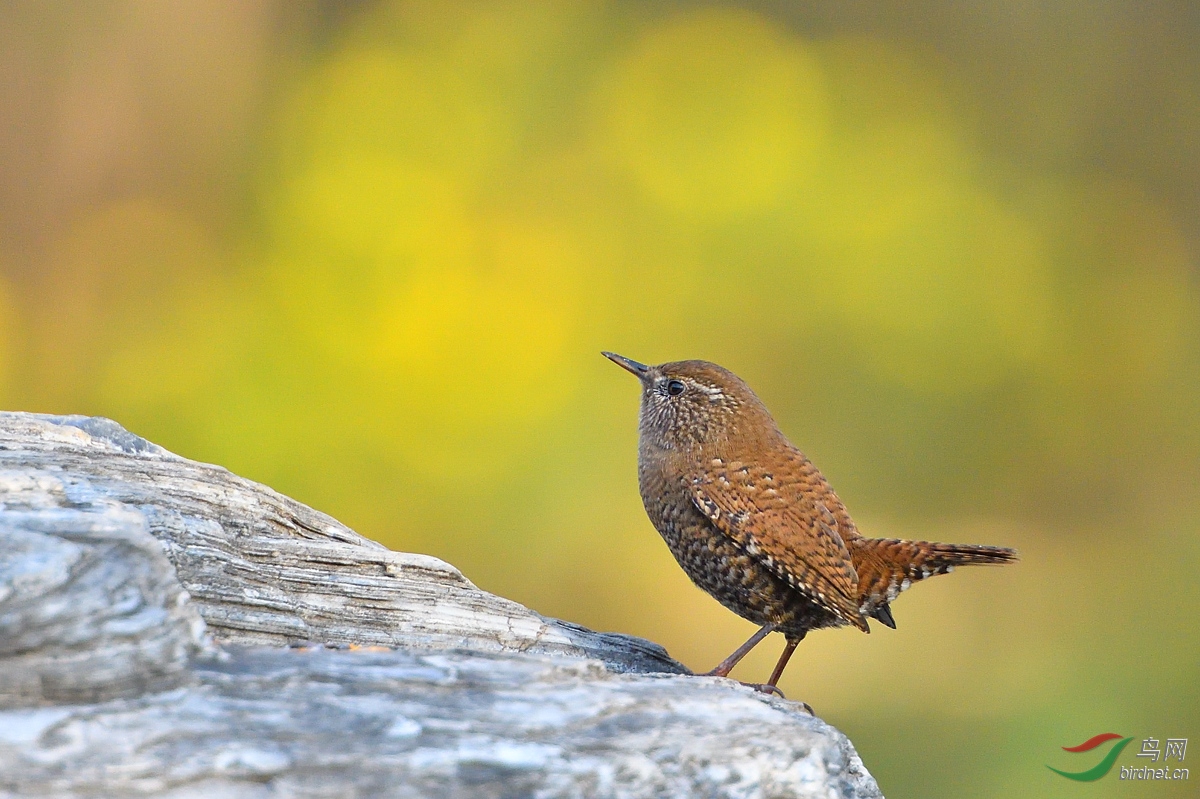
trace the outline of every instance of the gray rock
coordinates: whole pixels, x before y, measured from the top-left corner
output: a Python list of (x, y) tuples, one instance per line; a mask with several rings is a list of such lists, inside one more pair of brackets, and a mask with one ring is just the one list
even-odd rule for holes
[(144, 516), (135, 510), (97, 497), (92, 503), (78, 504), (69, 499), (63, 475), (0, 467), (0, 707), (96, 701), (174, 687), (189, 680), (189, 661), (201, 648), (202, 620), (177, 579), (160, 542), (149, 533)]
[(725, 679), (692, 677), (659, 646), (630, 636), (598, 633), (544, 616), (475, 587), (453, 567), (429, 556), (392, 552), (305, 506), (220, 468), (177, 457), (105, 419), (0, 413), (0, 796), (201, 796), (880, 797), (878, 789), (845, 737), (792, 702), (764, 696)]

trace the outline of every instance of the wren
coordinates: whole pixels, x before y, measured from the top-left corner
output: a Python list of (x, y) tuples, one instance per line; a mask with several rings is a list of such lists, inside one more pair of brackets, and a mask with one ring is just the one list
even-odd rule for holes
[(850, 625), (869, 633), (868, 618), (895, 629), (890, 603), (917, 582), (967, 564), (1002, 564), (1016, 561), (1017, 553), (1009, 548), (862, 537), (834, 490), (807, 457), (787, 440), (762, 402), (742, 379), (714, 363), (692, 360), (649, 366), (606, 351), (604, 355), (641, 380), (638, 469), (640, 493), (649, 518), (691, 580), (727, 608), (761, 628), (707, 675), (725, 677), (752, 648), (773, 631), (782, 633), (787, 643), (767, 683), (751, 685), (763, 691), (780, 693), (776, 685), (796, 647), (810, 630)]

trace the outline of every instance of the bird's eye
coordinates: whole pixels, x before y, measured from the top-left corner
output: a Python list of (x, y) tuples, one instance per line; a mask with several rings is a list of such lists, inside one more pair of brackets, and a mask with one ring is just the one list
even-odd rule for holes
[(668, 394), (672, 396), (677, 396), (683, 393), (685, 387), (684, 383), (678, 380), (670, 380), (667, 384), (666, 389)]

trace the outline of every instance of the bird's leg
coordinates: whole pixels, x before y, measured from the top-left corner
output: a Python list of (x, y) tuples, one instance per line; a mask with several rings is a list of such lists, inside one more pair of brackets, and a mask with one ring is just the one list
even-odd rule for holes
[[(804, 637), (803, 632), (798, 638), (788, 638), (784, 649), (773, 671), (767, 684), (754, 687), (765, 693), (777, 693), (781, 698), (785, 698), (781, 690), (777, 688), (777, 683), (799, 643)], [(815, 715), (811, 707), (806, 703), (802, 701), (798, 703), (805, 708), (811, 715)]]
[[(734, 667), (764, 638), (776, 629), (776, 624), (766, 624), (728, 657), (712, 670), (699, 676), (712, 676), (727, 677)], [(741, 684), (767, 694), (773, 693), (785, 699), (783, 692), (777, 687), (777, 683), (797, 646), (804, 637), (803, 633), (798, 637), (789, 637), (779, 660), (776, 665), (768, 682), (764, 684), (743, 682)], [(812, 714), (812, 708), (806, 703), (799, 703)]]
[(804, 636), (802, 635), (798, 638), (788, 638), (784, 649), (772, 673), (767, 685), (772, 686), (776, 686), (793, 653)]
[(710, 676), (727, 677), (740, 660), (744, 658), (758, 643), (775, 629), (776, 625), (772, 623), (767, 623), (727, 658), (710, 671), (699, 676)]

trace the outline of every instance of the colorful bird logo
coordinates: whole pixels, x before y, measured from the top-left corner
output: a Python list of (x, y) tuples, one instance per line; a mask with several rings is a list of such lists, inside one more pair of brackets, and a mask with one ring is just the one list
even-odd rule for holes
[(1048, 768), (1066, 778), (1078, 781), (1095, 781), (1106, 775), (1111, 769), (1117, 757), (1132, 739), (1113, 733), (1104, 733), (1095, 736), (1081, 744), (1071, 747), (1063, 747), (1064, 751), (1075, 753), (1088, 752), (1114, 739), (1121, 739), (1097, 765), (1084, 771), (1076, 772), (1063, 771), (1047, 765)]

